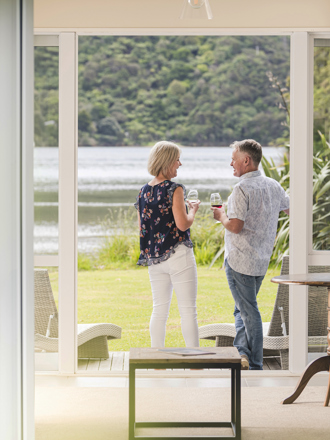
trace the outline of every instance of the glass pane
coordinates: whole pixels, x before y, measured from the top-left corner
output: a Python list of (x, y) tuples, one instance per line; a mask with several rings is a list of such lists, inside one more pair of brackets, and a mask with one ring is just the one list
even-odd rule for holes
[[(230, 292), (226, 280), (218, 280), (225, 273), (219, 270), (221, 260), (217, 261), (216, 268), (207, 268), (223, 244), (223, 234), (210, 213), (210, 193), (220, 192), (225, 203), (236, 181), (230, 166), (232, 150), (227, 146), (235, 140), (254, 137), (265, 146), (264, 154), (267, 159), (274, 158), (274, 166), (281, 164), (284, 150), (273, 147), (275, 140), (286, 136), (288, 129), (283, 125), (287, 116), (279, 107), (280, 98), (276, 89), (270, 86), (269, 73), (285, 81), (289, 74), (289, 37), (230, 37), (142, 36), (138, 37), (82, 36), (79, 40), (79, 80), (78, 225), (78, 324), (112, 323), (122, 328), (121, 339), (108, 340), (108, 351), (126, 351), (135, 346), (150, 346), (149, 324), (152, 307), (152, 298), (147, 268), (136, 268), (136, 262), (140, 252), (136, 212), (133, 205), (140, 188), (151, 179), (147, 171), (147, 160), (151, 145), (162, 139), (170, 139), (182, 145), (182, 166), (176, 181), (184, 183), (187, 189), (197, 189), (202, 204), (192, 230), (199, 273), (198, 313), (200, 325), (215, 322), (233, 322), (233, 306)], [(173, 295), (166, 339), (166, 346), (184, 346), (177, 303)], [(268, 282), (270, 299), (261, 304), (264, 321), (270, 321), (277, 287)], [(89, 362), (79, 359), (78, 369), (88, 369)], [(116, 365), (126, 361), (116, 353)], [(214, 341), (202, 340), (201, 345), (214, 345)], [(226, 305), (220, 310), (221, 294)], [(103, 368), (113, 368), (109, 359)]]
[(34, 159), (34, 200), (35, 208), (34, 212), (35, 216), (34, 235), (34, 251), (36, 255), (47, 254), (58, 254), (58, 78), (59, 56), (58, 47), (35, 47), (35, 119), (34, 140), (35, 144)]
[[(58, 176), (59, 172), (58, 155), (58, 83), (59, 53), (58, 47), (46, 47), (35, 47), (35, 104), (34, 115), (35, 119), (34, 134), (34, 214), (35, 218), (34, 231), (34, 255), (58, 254)], [(35, 268), (35, 371), (58, 371), (58, 268)]]
[(330, 250), (330, 193), (329, 189), (330, 185), (330, 148), (330, 84), (329, 80), (330, 70), (330, 40), (315, 40), (314, 55), (314, 120), (313, 143), (313, 153), (314, 157), (313, 164), (313, 248), (317, 250)]
[(58, 268), (50, 268), (35, 268), (34, 276), (35, 278), (35, 364), (35, 371), (58, 371)]

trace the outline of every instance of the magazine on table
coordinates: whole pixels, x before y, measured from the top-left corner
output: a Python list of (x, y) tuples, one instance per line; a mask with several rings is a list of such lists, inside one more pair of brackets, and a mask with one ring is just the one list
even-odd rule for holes
[(184, 356), (192, 356), (205, 355), (216, 354), (215, 352), (207, 351), (201, 349), (195, 348), (197, 349), (187, 348), (166, 348), (162, 349), (158, 349), (158, 351), (159, 351), (172, 354), (176, 354)]

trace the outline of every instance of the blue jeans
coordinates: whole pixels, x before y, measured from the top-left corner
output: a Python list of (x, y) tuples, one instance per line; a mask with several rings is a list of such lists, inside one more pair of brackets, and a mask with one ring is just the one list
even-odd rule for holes
[(263, 370), (263, 333), (261, 316), (258, 308), (257, 299), (257, 295), (263, 280), (265, 276), (250, 276), (239, 273), (233, 270), (226, 260), (225, 265), (226, 275), (231, 292), (235, 302), (235, 307), (234, 314), (235, 320), (236, 336), (234, 340), (234, 345), (238, 350), (240, 354), (248, 357), (251, 370)]

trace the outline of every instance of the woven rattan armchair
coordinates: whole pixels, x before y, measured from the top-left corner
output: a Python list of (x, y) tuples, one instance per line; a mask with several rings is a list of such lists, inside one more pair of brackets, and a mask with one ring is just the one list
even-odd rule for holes
[[(263, 332), (264, 336), (263, 341), (264, 357), (271, 356), (281, 356), (281, 369), (288, 369), (289, 334), (289, 286), (280, 284), (279, 283), (273, 311), (271, 321), (263, 324)], [(327, 343), (327, 288), (310, 286), (308, 289), (308, 347), (309, 352), (321, 352), (326, 351)], [(236, 333), (234, 324), (226, 323), (221, 324), (211, 324), (203, 326), (199, 328), (199, 339), (216, 340), (215, 346), (232, 346)], [(311, 266), (308, 273), (330, 272), (330, 266)], [(289, 273), (289, 257), (285, 256), (282, 262), (281, 275), (285, 275)], [(285, 324), (287, 335), (283, 335), (283, 324)], [(282, 308), (282, 318), (279, 308)]]
[[(58, 352), (58, 314), (49, 278), (47, 269), (35, 269), (34, 274), (35, 306), (35, 348), (41, 350), (49, 352)], [(106, 323), (100, 323), (98, 324), (78, 324), (78, 358), (109, 358), (109, 353), (107, 339), (121, 339), (121, 327), (114, 324)]]

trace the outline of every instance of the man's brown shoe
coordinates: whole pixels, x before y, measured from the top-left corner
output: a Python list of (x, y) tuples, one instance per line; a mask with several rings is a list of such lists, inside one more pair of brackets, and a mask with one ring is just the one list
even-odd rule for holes
[(249, 361), (247, 356), (245, 355), (241, 355), (241, 369), (244, 370), (249, 370)]

